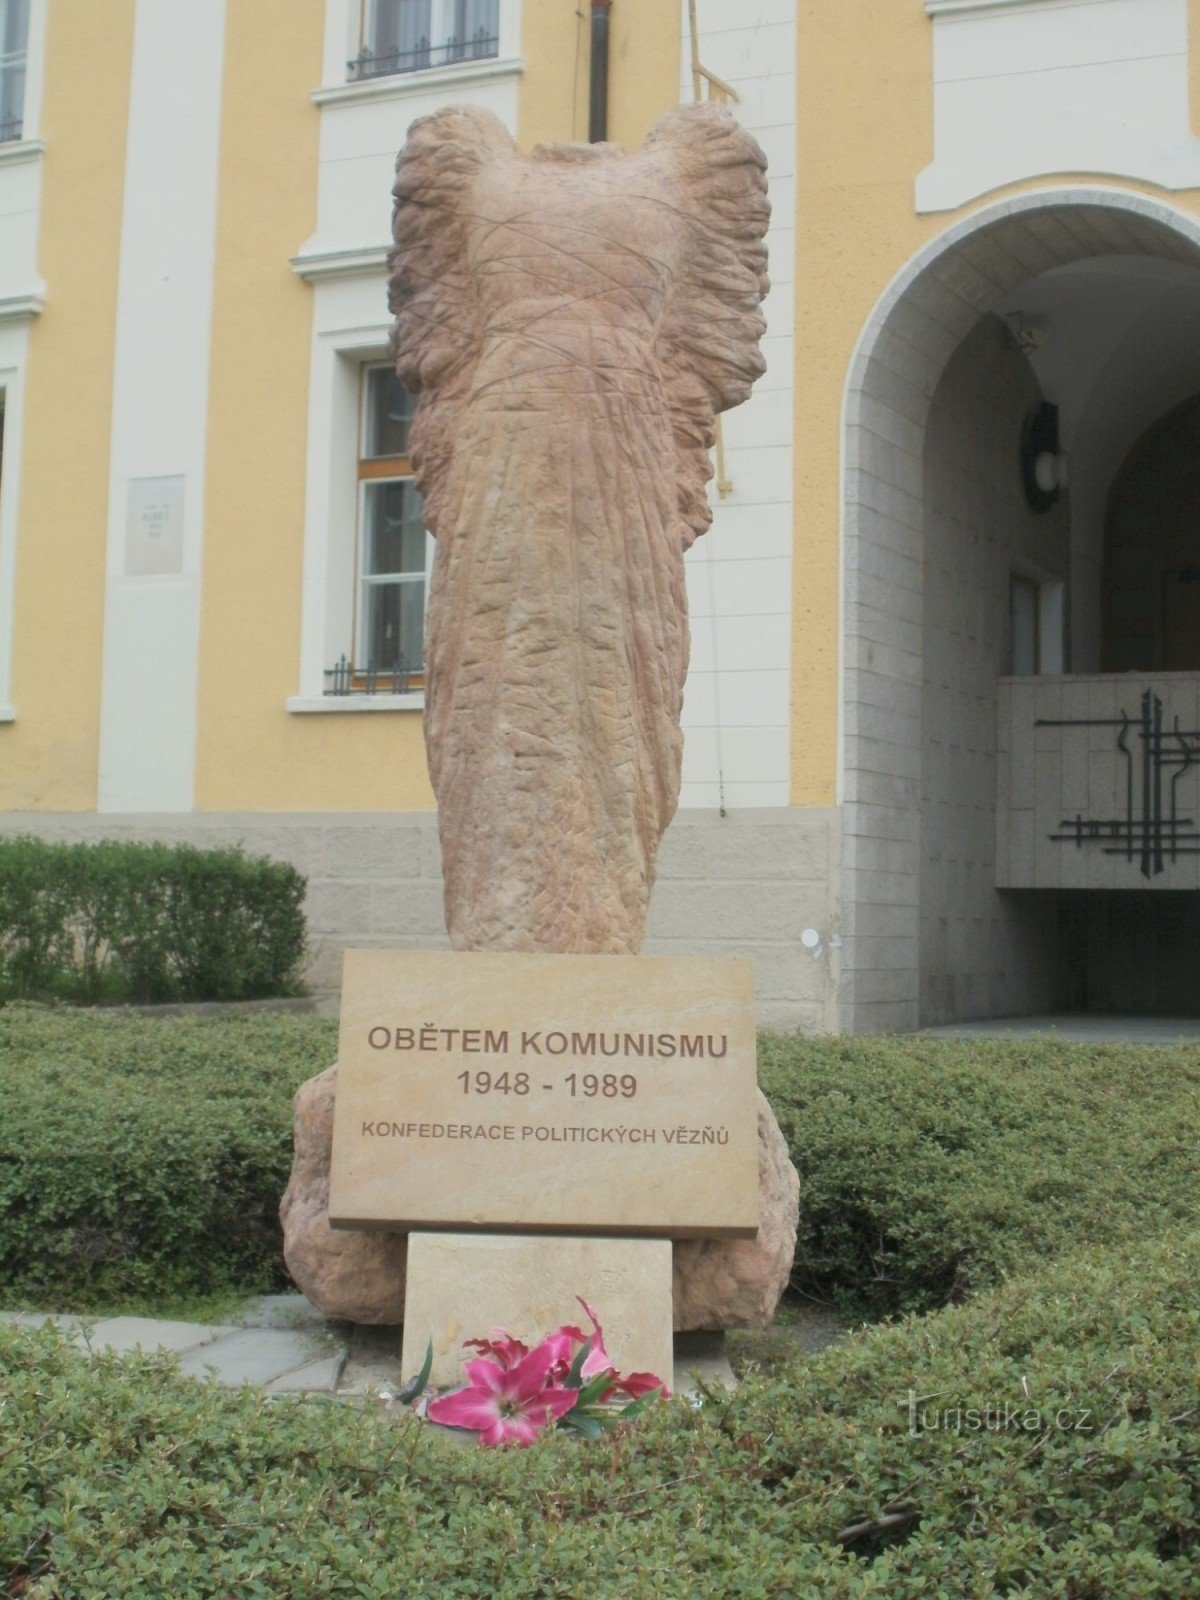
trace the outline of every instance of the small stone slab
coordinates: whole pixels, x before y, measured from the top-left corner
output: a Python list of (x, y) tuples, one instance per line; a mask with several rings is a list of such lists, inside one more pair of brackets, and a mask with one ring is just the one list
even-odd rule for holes
[(335, 1227), (478, 1228), (516, 1232), (752, 1238), (759, 1226), (755, 1037), (752, 972), (746, 962), (712, 959), (369, 950), (346, 952), (327, 1220)]
[(269, 1394), (302, 1393), (319, 1393), (332, 1395), (338, 1392), (339, 1381), (345, 1362), (345, 1352), (338, 1353), (318, 1359), (268, 1382), (264, 1391)]
[(75, 1342), (79, 1347), (97, 1351), (104, 1350), (120, 1354), (140, 1349), (144, 1351), (163, 1351), (182, 1354), (207, 1345), (235, 1331), (231, 1326), (207, 1325), (130, 1316), (102, 1320), (76, 1336)]
[(326, 1341), (315, 1339), (312, 1334), (259, 1329), (239, 1329), (232, 1332), (210, 1344), (187, 1353), (180, 1360), (179, 1369), (183, 1374), (204, 1377), (210, 1368), (215, 1369), (216, 1381), (224, 1387), (238, 1387), (248, 1384), (266, 1385), (328, 1354)]
[(320, 1331), (325, 1329), (326, 1318), (302, 1293), (288, 1293), (263, 1296), (257, 1299), (240, 1318), (240, 1327), (296, 1331), (308, 1328)]
[(360, 1326), (349, 1329), (348, 1358), (339, 1383), (339, 1394), (350, 1396), (376, 1391), (394, 1393), (401, 1387), (402, 1337), (400, 1328), (393, 1326)]
[(676, 1335), (674, 1345), (674, 1378), (673, 1393), (690, 1397), (702, 1394), (701, 1385), (708, 1387), (721, 1387), (731, 1392), (737, 1387), (737, 1380), (726, 1354), (724, 1333), (720, 1332), (690, 1332)]
[(492, 1327), (501, 1327), (530, 1346), (565, 1323), (578, 1325), (587, 1333), (591, 1327), (576, 1295), (592, 1304), (604, 1328), (606, 1348), (620, 1372), (650, 1371), (670, 1383), (673, 1370), (672, 1315), (672, 1249), (670, 1241), (559, 1236), (525, 1236), (414, 1233), (409, 1236), (405, 1318), (401, 1370), (405, 1382), (420, 1370), (430, 1341), (434, 1354), (430, 1383), (438, 1387), (462, 1384), (463, 1340), (489, 1336)]
[(50, 1324), (65, 1332), (74, 1332), (84, 1319), (77, 1315), (31, 1312), (2, 1312), (0, 1316), (0, 1322), (7, 1325), (28, 1328), (37, 1328)]

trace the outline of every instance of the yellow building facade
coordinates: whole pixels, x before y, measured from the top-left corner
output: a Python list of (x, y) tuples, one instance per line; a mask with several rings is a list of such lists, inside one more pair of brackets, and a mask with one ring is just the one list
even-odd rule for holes
[(345, 944), (431, 945), (442, 937), (436, 837), (421, 735), (420, 615), (428, 553), (404, 456), (404, 408), (385, 380), (385, 269), (392, 163), (413, 118), (464, 99), (495, 111), (522, 144), (588, 137), (596, 11), (607, 26), (607, 138), (635, 149), (660, 113), (697, 92), (724, 96), (766, 149), (773, 206), (766, 377), (748, 404), (726, 418), (713, 529), (688, 557), (693, 643), (681, 812), (666, 839), (648, 949), (750, 955), (766, 1020), (812, 1029), (894, 1027), (1072, 1005), (1188, 1010), (1188, 953), (1200, 949), (1194, 820), (1200, 812), (1200, 550), (1189, 550), (1190, 402), (1200, 391), (1200, 141), (1195, 132), (1198, 0), (611, 0), (82, 0), (5, 0), (0, 6), (0, 811), (7, 831), (234, 841), (292, 859), (309, 875), (314, 982), (333, 986)]

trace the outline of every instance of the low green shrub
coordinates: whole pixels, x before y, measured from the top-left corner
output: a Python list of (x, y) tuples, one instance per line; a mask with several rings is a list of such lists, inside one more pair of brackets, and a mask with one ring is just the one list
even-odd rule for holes
[(485, 1452), (450, 1444), (408, 1417), (396, 1422), (375, 1408), (222, 1391), (171, 1377), (165, 1358), (82, 1358), (54, 1334), (0, 1330), (0, 1592), (35, 1600), (225, 1600), (389, 1600), (398, 1595), (493, 1600), (949, 1600), (1195, 1600), (1200, 1559), (1200, 1411), (1196, 1274), (1200, 1235), (1150, 1242), (1135, 1260), (1118, 1251), (1082, 1254), (963, 1306), (878, 1329), (699, 1406), (672, 1400), (594, 1445), (556, 1434), (527, 1452)]
[(919, 1037), (808, 1039), (762, 1035), (759, 1048), (759, 1079), (775, 1110), (800, 1176), (801, 1198), (795, 1284), (803, 1290), (872, 1316), (941, 1305), (1085, 1242), (1127, 1244), (1170, 1226), (1200, 1227), (1200, 1146), (1195, 1137), (1200, 1050), (1068, 1045), (1049, 1040), (947, 1041)]
[(201, 850), (189, 846), (114, 842), (66, 844), (18, 837), (0, 840), (0, 1000), (13, 997), (94, 1002), (245, 999), (297, 992), (305, 946), (304, 878), (288, 865), (244, 855), (240, 850)]
[[(1200, 1151), (1194, 1138), (1200, 1051), (908, 1039), (788, 1039), (760, 1038), (760, 1077), (778, 1115), (802, 1180), (796, 1286), (870, 1317), (944, 1304), (1087, 1242), (1128, 1245), (1167, 1227), (1200, 1227)], [(336, 1024), (317, 1017), (174, 1018), (107, 1015), (15, 1004), (0, 1011), (0, 1301), (92, 1309), (155, 1294), (183, 1298), (235, 1288), (267, 1289), (283, 1279), (276, 1208), (291, 1166), (291, 1097), (297, 1085), (336, 1058)]]
[(15, 1004), (0, 1009), (0, 1288), (3, 1301), (83, 1308), (151, 1296), (163, 1299), (213, 1293), (229, 1287), (264, 1290), (285, 1285), (277, 1211), (292, 1163), (290, 1098), (301, 1081), (326, 1067), (336, 1056), (336, 1025), (321, 1018), (269, 1015), (208, 1018), (107, 1015)]

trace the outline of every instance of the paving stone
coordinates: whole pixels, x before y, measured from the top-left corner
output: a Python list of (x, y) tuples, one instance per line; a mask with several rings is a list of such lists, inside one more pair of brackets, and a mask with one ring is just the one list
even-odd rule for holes
[(97, 1351), (104, 1349), (119, 1354), (141, 1349), (145, 1351), (158, 1350), (182, 1354), (207, 1345), (235, 1331), (231, 1326), (197, 1324), (130, 1316), (102, 1320), (77, 1334), (75, 1343), (81, 1348)]
[(686, 1396), (694, 1396), (701, 1393), (701, 1385), (707, 1387), (720, 1386), (731, 1392), (737, 1387), (737, 1381), (726, 1354), (724, 1335), (718, 1332), (695, 1332), (676, 1335), (674, 1343), (674, 1369), (671, 1393)]
[(359, 1395), (381, 1390), (395, 1393), (408, 1375), (401, 1375), (402, 1334), (400, 1328), (356, 1326), (350, 1330), (348, 1356), (338, 1389), (339, 1396)]
[(312, 1329), (323, 1331), (326, 1326), (326, 1319), (301, 1292), (263, 1296), (251, 1303), (249, 1309), (240, 1315), (239, 1324), (244, 1327), (293, 1331)]
[(247, 1384), (267, 1384), (330, 1353), (328, 1341), (313, 1334), (249, 1328), (235, 1330), (205, 1347), (190, 1351), (180, 1359), (180, 1372), (193, 1376), (205, 1376), (209, 1368), (215, 1369), (216, 1381), (224, 1387), (237, 1387)]
[(346, 1360), (344, 1350), (323, 1357), (271, 1381), (265, 1385), (265, 1393), (270, 1394), (299, 1393), (318, 1393), (332, 1395), (338, 1392), (339, 1380)]
[(83, 1318), (73, 1315), (33, 1312), (0, 1312), (0, 1323), (22, 1327), (41, 1327), (51, 1323), (65, 1332), (71, 1332), (79, 1327)]
[(1195, 1045), (1200, 1039), (1200, 1020), (1193, 1018), (1149, 1017), (1094, 1014), (1080, 1012), (1023, 1017), (1012, 1017), (944, 1025), (923, 1030), (926, 1035), (935, 1038), (970, 1037), (1018, 1038), (1051, 1037), (1065, 1042), (1086, 1043), (1140, 1044), (1163, 1046)]

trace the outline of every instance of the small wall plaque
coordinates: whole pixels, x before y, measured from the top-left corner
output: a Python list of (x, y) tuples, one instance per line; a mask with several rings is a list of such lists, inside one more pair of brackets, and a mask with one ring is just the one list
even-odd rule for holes
[(124, 571), (126, 576), (178, 575), (183, 573), (184, 475), (129, 479), (128, 487), (127, 518)]

